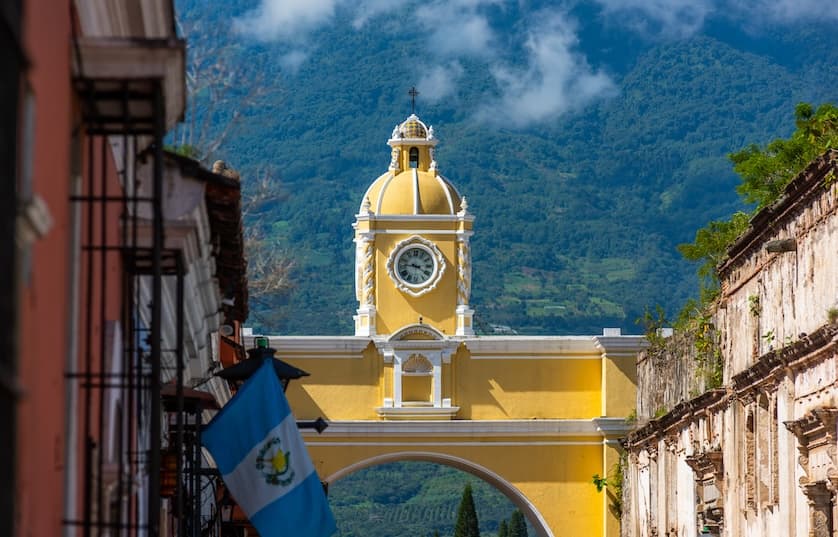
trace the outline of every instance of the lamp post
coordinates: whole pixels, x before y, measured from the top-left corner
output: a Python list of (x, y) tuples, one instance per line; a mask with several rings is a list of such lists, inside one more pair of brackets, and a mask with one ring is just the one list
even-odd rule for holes
[(274, 357), (276, 350), (268, 346), (268, 339), (264, 337), (256, 338), (257, 347), (247, 350), (248, 358), (238, 363), (223, 369), (214, 375), (226, 380), (242, 382), (254, 374), (262, 364), (265, 359), (272, 359), (275, 372), (283, 387), (283, 391), (286, 391), (290, 381), (309, 375), (306, 371), (297, 368), (278, 358)]

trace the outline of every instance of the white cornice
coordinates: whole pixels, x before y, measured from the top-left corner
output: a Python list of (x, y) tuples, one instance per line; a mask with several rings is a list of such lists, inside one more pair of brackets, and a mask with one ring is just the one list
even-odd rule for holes
[(610, 357), (635, 357), (637, 353), (644, 349), (648, 348), (649, 344), (645, 336), (635, 335), (633, 336), (628, 335), (624, 336), (595, 336), (594, 339), (596, 347), (601, 352)]
[(587, 359), (601, 358), (601, 351), (595, 345), (594, 338), (589, 336), (482, 336), (470, 338), (459, 339), (468, 349), (474, 359), (491, 359), (562, 358)]
[[(462, 221), (474, 221), (474, 216), (469, 214), (464, 217), (463, 216), (444, 214), (423, 214), (419, 215), (409, 214), (375, 214), (373, 219), (378, 223), (395, 222), (422, 222), (429, 221), (458, 223)], [(365, 217), (367, 215), (358, 213), (355, 218)]]
[[(372, 341), (371, 337), (357, 336), (267, 336), (269, 340), (269, 345), (279, 352), (307, 354), (309, 356), (295, 356), (295, 358), (340, 358), (355, 359), (362, 358), (362, 353)], [(253, 340), (255, 336), (244, 336), (244, 346), (250, 349), (254, 344)]]
[(410, 422), (431, 420), (435, 421), (448, 419), (449, 420), (453, 418), (459, 410), (459, 407), (405, 407), (382, 407), (376, 408), (377, 414), (390, 420), (411, 421)]
[[(330, 421), (328, 428), (320, 437), (354, 437), (358, 438), (383, 437), (455, 437), (478, 438), (505, 437), (576, 437), (593, 436), (599, 438), (627, 433), (630, 428), (622, 418), (596, 418), (590, 419), (476, 420), (448, 420), (428, 421), (424, 420), (384, 421), (362, 420)], [(428, 411), (445, 409), (421, 408), (403, 408), (398, 410), (411, 411), (424, 410)], [(317, 434), (304, 430), (303, 435)], [(389, 407), (388, 411), (397, 410)]]
[(172, 0), (75, 0), (81, 30), (85, 36), (102, 37), (163, 38), (173, 36), (174, 32)]
[(83, 61), (74, 63), (74, 75), (92, 80), (131, 80), (146, 84), (156, 80), (161, 81), (165, 102), (165, 129), (171, 128), (181, 117), (185, 107), (185, 42), (176, 38), (147, 40), (131, 38), (96, 37), (83, 37), (78, 40), (79, 57)]

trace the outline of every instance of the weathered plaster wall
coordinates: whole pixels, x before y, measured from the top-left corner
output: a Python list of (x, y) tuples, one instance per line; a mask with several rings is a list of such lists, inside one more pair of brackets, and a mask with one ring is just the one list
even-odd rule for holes
[[(828, 312), (838, 306), (838, 268), (835, 254), (838, 250), (838, 151), (832, 151), (816, 160), (790, 184), (781, 200), (752, 219), (750, 229), (729, 249), (729, 258), (719, 269), (723, 293), (713, 322), (719, 330), (724, 369), (723, 388), (693, 396), (707, 386), (689, 339), (675, 336), (663, 348), (642, 355), (638, 364), (638, 416), (648, 419), (627, 438), (628, 464), (625, 481), (623, 536), (699, 535), (761, 537), (779, 535), (833, 536), (829, 529), (838, 523), (838, 451), (836, 425), (838, 418), (838, 319)], [(768, 247), (789, 239), (787, 251), (768, 251)], [(659, 408), (667, 408), (669, 412), (654, 418)]]

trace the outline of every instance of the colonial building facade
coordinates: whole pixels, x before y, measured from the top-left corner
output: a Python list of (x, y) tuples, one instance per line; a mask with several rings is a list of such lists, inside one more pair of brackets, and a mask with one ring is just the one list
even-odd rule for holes
[(489, 481), (521, 508), (539, 535), (618, 535), (618, 520), (610, 513), (605, 495), (598, 494), (591, 482), (593, 474), (605, 474), (619, 458), (617, 438), (627, 431), (625, 418), (634, 402), (636, 351), (645, 344), (641, 336), (621, 336), (619, 330), (607, 330), (603, 335), (554, 337), (476, 335), (472, 324), (471, 287), (471, 239), (474, 219), (465, 197), (442, 175), (433, 151), (438, 141), (433, 130), (413, 114), (391, 131), (389, 168), (370, 185), (360, 201), (354, 224), (357, 263), (346, 268), (346, 279), (355, 278), (357, 305), (354, 336), (269, 336), (270, 342), (281, 357), (312, 374), (290, 385), (287, 395), (298, 419), (327, 418), (331, 426), (321, 435), (309, 434), (306, 441), (320, 477), (328, 483), (368, 466), (399, 460), (424, 460), (454, 466)]
[[(702, 378), (707, 364), (696, 361), (694, 341), (679, 353), (673, 344), (660, 356), (651, 350), (639, 359), (638, 407), (641, 418), (651, 418), (657, 406), (670, 411), (648, 422), (628, 436), (623, 534), (627, 536), (688, 536), (705, 535), (747, 537), (788, 535), (819, 537), (834, 537), (838, 528), (838, 448), (836, 444), (838, 401), (836, 362), (838, 355), (838, 199), (838, 152), (832, 150), (814, 161), (788, 186), (779, 201), (755, 215), (747, 232), (730, 248), (727, 260), (720, 266), (721, 296), (713, 320), (703, 326), (717, 335), (699, 334), (705, 343), (715, 337), (723, 370), (721, 386), (707, 391)], [(655, 379), (677, 368), (688, 380), (663, 387)]]

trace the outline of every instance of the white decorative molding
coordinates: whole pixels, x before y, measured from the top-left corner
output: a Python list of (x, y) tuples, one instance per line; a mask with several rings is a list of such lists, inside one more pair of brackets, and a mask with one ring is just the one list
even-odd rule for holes
[(389, 166), (389, 170), (397, 172), (401, 171), (400, 160), (400, 147), (393, 147), (391, 151), (391, 160)]
[(451, 420), (459, 410), (459, 407), (450, 407), (446, 408), (442, 407), (424, 406), (403, 406), (401, 407), (382, 407), (376, 408), (377, 414), (388, 420), (409, 420), (414, 421), (447, 419)]
[[(407, 337), (411, 335), (417, 335), (430, 336), (435, 341), (441, 341), (445, 340), (445, 335), (441, 332), (431, 325), (419, 323), (405, 326), (392, 333), (386, 340), (392, 342), (406, 340)], [(423, 347), (432, 342), (423, 340), (424, 341), (415, 341), (412, 343), (420, 343)]]
[(468, 337), (474, 336), (473, 323), (474, 310), (467, 305), (458, 305), (455, 310), (456, 318), (456, 329), (455, 336)]
[(460, 236), (457, 240), (457, 306), (468, 306), (469, 302), (471, 285), (471, 277), (472, 273), (469, 241), (467, 236)]
[[(419, 297), (435, 289), (440, 281), (445, 270), (446, 265), (445, 260), (443, 255), (434, 243), (418, 235), (414, 235), (397, 243), (391, 252), (386, 263), (386, 268), (389, 276), (399, 290), (414, 297)], [(430, 278), (424, 283), (416, 285), (410, 284), (401, 279), (396, 268), (396, 261), (403, 252), (408, 249), (414, 247), (418, 247), (427, 251), (435, 261), (434, 271)]]
[(355, 336), (362, 337), (370, 337), (376, 335), (376, 308), (371, 305), (363, 305), (358, 308), (353, 318), (355, 325)]
[(410, 355), (403, 365), (403, 374), (408, 375), (418, 375), (427, 376), (433, 374), (433, 365), (423, 354), (415, 353)]
[(460, 209), (458, 213), (457, 214), (458, 217), (463, 218), (469, 215), (468, 208), (468, 204), (467, 200), (465, 196), (463, 196), (461, 200)]
[(595, 437), (593, 443), (600, 444), (603, 437), (612, 435), (621, 430), (628, 430), (625, 420), (617, 418), (596, 418), (592, 419), (532, 419), (510, 420), (460, 420), (419, 423), (393, 422), (373, 420), (342, 420), (330, 421), (329, 427), (321, 436), (311, 431), (301, 431), (304, 435), (309, 434), (322, 438), (350, 436), (354, 438), (408, 437), (445, 438), (470, 437), (489, 438), (537, 437), (542, 438), (557, 437)]

